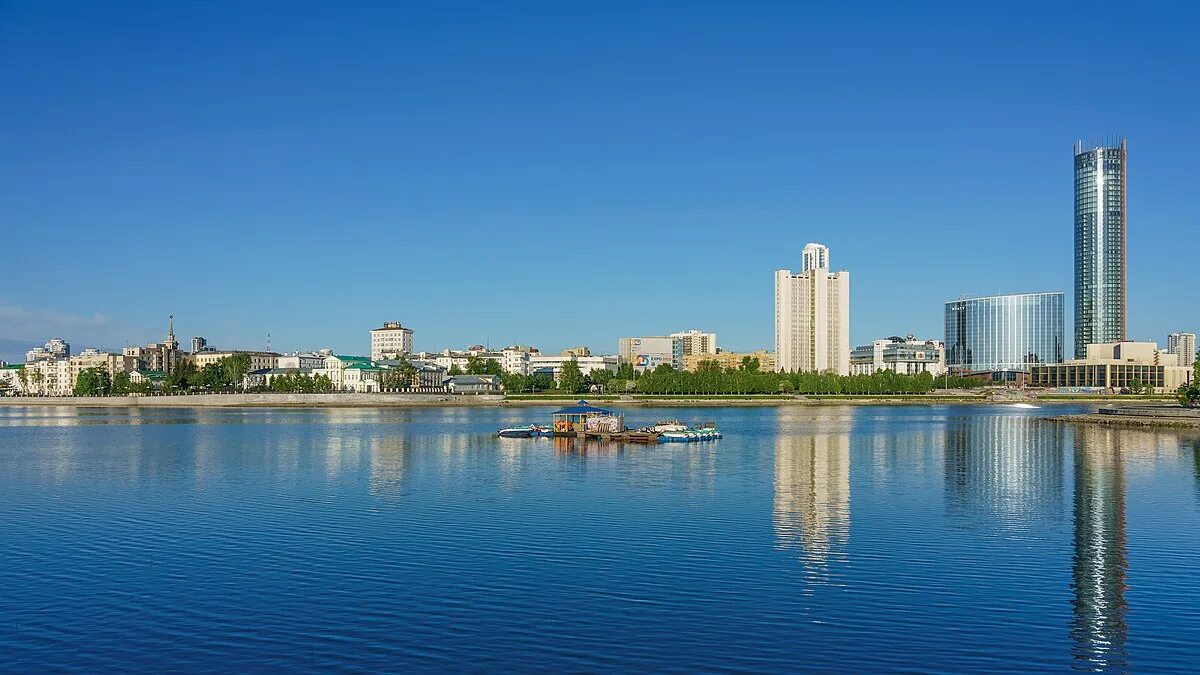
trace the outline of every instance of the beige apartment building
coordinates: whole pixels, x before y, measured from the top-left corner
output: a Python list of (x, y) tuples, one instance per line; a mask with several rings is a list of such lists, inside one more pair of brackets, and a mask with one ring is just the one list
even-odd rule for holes
[(405, 327), (399, 322), (385, 322), (382, 327), (370, 331), (371, 337), (371, 359), (375, 361), (387, 359), (394, 359), (412, 352), (413, 348), (413, 331)]
[(684, 370), (696, 372), (702, 362), (715, 362), (724, 369), (740, 368), (744, 357), (759, 359), (759, 370), (763, 372), (775, 371), (775, 355), (765, 349), (746, 353), (736, 352), (718, 352), (714, 354), (686, 354), (683, 358)]
[(81, 371), (93, 368), (102, 368), (107, 372), (110, 378), (114, 378), (118, 373), (130, 373), (136, 371), (140, 365), (137, 358), (124, 354), (109, 353), (89, 348), (69, 359), (71, 385), (72, 391)]
[(846, 375), (850, 374), (849, 311), (850, 280), (848, 271), (830, 272), (828, 248), (820, 244), (808, 243), (802, 253), (804, 269), (797, 274), (783, 268), (775, 272), (775, 370), (786, 372), (824, 372)]
[(1031, 386), (1100, 389), (1116, 391), (1130, 387), (1135, 381), (1150, 386), (1157, 393), (1171, 392), (1192, 381), (1193, 371), (1192, 367), (1179, 366), (1175, 357), (1159, 351), (1156, 342), (1122, 342), (1086, 345), (1086, 358), (1072, 360), (1057, 364), (1034, 365), (1031, 369)]

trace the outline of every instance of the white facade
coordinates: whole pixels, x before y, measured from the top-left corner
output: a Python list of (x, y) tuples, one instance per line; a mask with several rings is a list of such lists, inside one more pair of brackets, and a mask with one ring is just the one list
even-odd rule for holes
[(1196, 359), (1197, 343), (1196, 335), (1193, 333), (1171, 333), (1168, 337), (1168, 342), (1167, 351), (1172, 354), (1176, 355), (1179, 366), (1193, 366)]
[(26, 352), (26, 361), (31, 362), (71, 357), (71, 345), (61, 338), (50, 338), (43, 346), (37, 347)]
[(620, 362), (619, 356), (613, 355), (598, 355), (583, 357), (569, 357), (535, 354), (528, 359), (526, 375), (532, 374), (543, 368), (552, 368), (554, 377), (557, 382), (561, 373), (562, 364), (570, 359), (576, 362), (582, 374), (586, 376), (597, 370), (608, 370), (614, 372), (618, 370)]
[(413, 348), (413, 330), (402, 326), (399, 322), (385, 322), (381, 328), (371, 330), (371, 359), (376, 360), (381, 360), (411, 353)]
[(718, 353), (717, 342), (717, 334), (710, 332), (706, 332), (693, 329), (671, 334), (671, 338), (682, 340), (683, 344), (683, 356), (691, 355), (714, 354)]
[(72, 372), (69, 359), (63, 358), (31, 362), (26, 364), (25, 369), (27, 382), (26, 391), (34, 395), (57, 396), (68, 396), (73, 394)]
[(820, 269), (829, 269), (829, 251), (827, 247), (821, 244), (815, 243), (807, 243), (802, 251), (802, 271), (805, 272)]
[(540, 352), (531, 348), (512, 347), (501, 350), (501, 364), (505, 373), (526, 375), (529, 371), (528, 365), (531, 358), (541, 356)]
[(920, 340), (911, 335), (904, 338), (894, 337), (875, 341), (870, 345), (857, 347), (852, 351), (850, 359), (851, 375), (869, 375), (881, 370), (889, 371), (908, 375), (918, 375), (924, 372), (928, 372), (936, 377), (944, 374), (946, 369), (944, 343), (939, 340)]
[[(850, 374), (849, 317), (850, 280), (848, 271), (831, 272), (825, 266), (795, 273), (783, 268), (775, 272), (775, 337), (776, 371), (829, 372), (844, 375)], [(813, 248), (806, 256), (809, 262), (829, 264), (828, 250), (818, 244), (810, 244)]]
[(9, 365), (0, 366), (0, 382), (7, 383), (7, 393), (14, 395), (25, 393), (25, 388), (21, 381), (20, 375), (22, 370), (22, 366), (18, 365), (9, 366)]
[(294, 352), (280, 355), (277, 359), (277, 368), (282, 369), (316, 369), (324, 367), (325, 359), (332, 353), (328, 350), (323, 350), (320, 352)]

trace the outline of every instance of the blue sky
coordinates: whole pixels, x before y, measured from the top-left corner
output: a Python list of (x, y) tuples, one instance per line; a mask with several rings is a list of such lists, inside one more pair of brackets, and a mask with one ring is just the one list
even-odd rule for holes
[(852, 271), (852, 341), (908, 332), (941, 338), (943, 302), (963, 294), (1058, 290), (1071, 294), (1072, 142), (1119, 133), (1130, 138), (1129, 325), (1131, 337), (1164, 342), (1168, 331), (1200, 329), (1200, 296), (1195, 283), (1200, 213), (1194, 157), (1200, 156), (1199, 11), (1187, 3), (1066, 6), (880, 3), (772, 4), (572, 3), (57, 3), (0, 1), (0, 216), (6, 253), (0, 260), (0, 357), (12, 358), (17, 345), (61, 334), (76, 346), (118, 346), (160, 338), (173, 311), (179, 336), (204, 335), (220, 347), (261, 347), (270, 331), (276, 349), (331, 347), (366, 352), (368, 329), (387, 319), (413, 326), (418, 350), (519, 342), (553, 350), (577, 344), (614, 352), (618, 337), (696, 327), (716, 331), (730, 349), (772, 348), (772, 270), (799, 267), (800, 248), (809, 240), (828, 244), (834, 266)]

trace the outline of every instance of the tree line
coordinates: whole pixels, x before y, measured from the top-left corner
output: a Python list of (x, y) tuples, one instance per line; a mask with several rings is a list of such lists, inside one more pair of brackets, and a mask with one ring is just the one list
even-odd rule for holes
[(664, 363), (651, 371), (637, 372), (631, 364), (622, 364), (617, 371), (597, 370), (583, 376), (576, 361), (568, 359), (563, 362), (557, 383), (550, 375), (503, 374), (502, 380), (506, 393), (533, 393), (554, 391), (565, 394), (577, 394), (597, 390), (610, 393), (629, 393), (660, 395), (834, 394), (838, 395), (907, 394), (926, 394), (938, 388), (976, 388), (986, 384), (978, 379), (952, 376), (935, 378), (930, 374), (908, 375), (882, 370), (870, 375), (842, 375), (812, 372), (782, 373), (760, 371), (760, 360), (746, 356), (738, 367), (723, 368), (717, 361), (701, 361), (696, 371), (679, 371)]
[(908, 375), (882, 370), (869, 375), (843, 375), (813, 372), (760, 372), (754, 359), (740, 367), (723, 368), (716, 362), (701, 362), (696, 371), (678, 371), (666, 364), (631, 378), (619, 371), (608, 387), (609, 391), (664, 395), (703, 394), (826, 394), (837, 395), (926, 394), (938, 388), (975, 388), (985, 384), (977, 379), (958, 377), (934, 377), (928, 372), (917, 375)]

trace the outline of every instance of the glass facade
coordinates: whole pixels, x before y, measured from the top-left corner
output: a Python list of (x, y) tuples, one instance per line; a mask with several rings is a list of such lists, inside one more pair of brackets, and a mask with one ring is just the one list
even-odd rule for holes
[(1075, 297), (1074, 334), (1075, 358), (1083, 358), (1086, 354), (1086, 345), (1124, 340), (1126, 335), (1126, 143), (1123, 139), (1117, 147), (1097, 147), (1086, 151), (1078, 143), (1074, 157), (1075, 194), (1074, 215), (1074, 287)]
[(947, 366), (952, 372), (959, 373), (990, 371), (1029, 372), (1032, 365), (1063, 362), (1064, 310), (1064, 292), (996, 296), (950, 301), (945, 304), (945, 342)]

